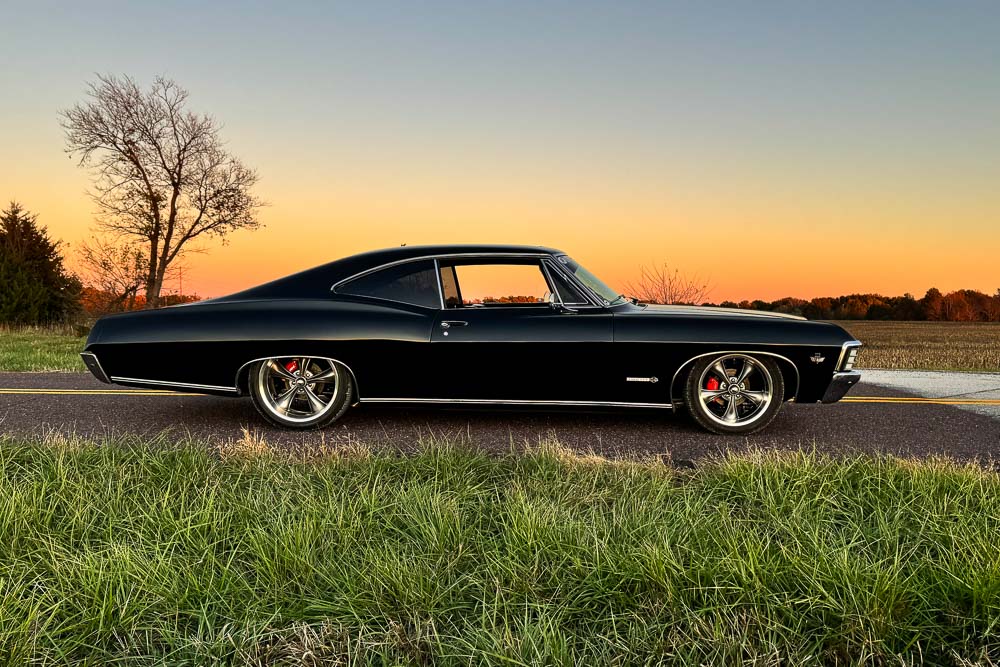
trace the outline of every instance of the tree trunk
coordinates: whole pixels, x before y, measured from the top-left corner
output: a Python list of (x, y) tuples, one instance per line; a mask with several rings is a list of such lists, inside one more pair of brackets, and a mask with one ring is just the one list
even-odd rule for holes
[(158, 273), (158, 239), (151, 239), (149, 260), (147, 273), (145, 283), (145, 292), (146, 302), (144, 308), (149, 309), (158, 307), (160, 287), (163, 281), (157, 281)]
[[(161, 274), (155, 278), (151, 289), (147, 289), (147, 301), (146, 308), (154, 308), (158, 307), (164, 278)], [(151, 294), (153, 298), (149, 298)]]

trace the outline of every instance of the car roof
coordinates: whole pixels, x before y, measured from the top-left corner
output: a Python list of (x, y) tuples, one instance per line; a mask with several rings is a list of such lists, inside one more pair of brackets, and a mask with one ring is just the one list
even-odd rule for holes
[(238, 300), (278, 298), (321, 298), (329, 295), (331, 286), (354, 275), (392, 263), (412, 259), (450, 255), (473, 255), (478, 254), (495, 255), (559, 255), (564, 253), (557, 249), (539, 246), (493, 244), (447, 244), (443, 245), (428, 245), (402, 246), (370, 251), (350, 256), (288, 276), (230, 295), (211, 300), (215, 302)]
[(366, 265), (361, 270), (371, 269), (387, 263), (419, 257), (459, 254), (519, 254), (532, 255), (543, 254), (552, 255), (563, 254), (561, 250), (540, 246), (497, 244), (445, 244), (443, 245), (426, 245), (402, 246), (365, 252), (344, 258), (329, 264), (351, 263), (359, 266)]

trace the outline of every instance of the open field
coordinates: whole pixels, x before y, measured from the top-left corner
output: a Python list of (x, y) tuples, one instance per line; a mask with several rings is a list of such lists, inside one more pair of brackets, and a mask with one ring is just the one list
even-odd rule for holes
[(837, 322), (865, 344), (859, 356), (859, 367), (894, 369), (950, 370), (1000, 372), (1000, 323), (856, 321)]
[(86, 368), (79, 357), (87, 338), (76, 336), (69, 327), (26, 327), (12, 328), (0, 326), (0, 371), (72, 371), (85, 372)]
[(522, 456), (493, 456), (430, 442), (414, 456), (399, 457), (356, 447), (295, 460), (252, 437), (214, 452), (196, 442), (180, 447), (140, 441), (89, 443), (58, 438), (31, 442), (4, 436), (0, 445), (0, 557), (3, 569), (0, 657), (7, 663), (318, 664), (322, 661), (391, 664), (635, 664), (668, 661), (678, 664), (940, 663), (983, 659), (1000, 648), (1000, 569), (995, 546), (1000, 540), (1000, 477), (979, 467), (881, 458), (832, 459), (802, 454), (743, 454), (680, 472), (656, 462), (624, 463), (571, 455), (551, 444)]
[[(838, 323), (866, 344), (860, 356), (860, 367), (898, 369), (953, 370), (1000, 372), (1000, 323), (899, 322), (865, 321), (843, 321)], [(0, 328), (0, 371), (86, 371), (78, 355), (85, 343), (85, 337), (77, 337), (68, 329), (31, 328), (19, 329)]]

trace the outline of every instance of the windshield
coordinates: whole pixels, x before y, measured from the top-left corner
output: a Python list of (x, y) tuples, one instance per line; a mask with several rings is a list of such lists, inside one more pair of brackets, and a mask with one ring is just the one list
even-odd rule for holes
[(559, 255), (558, 260), (579, 280), (593, 292), (610, 305), (617, 302), (626, 301), (625, 297), (613, 290), (588, 270), (566, 255)]

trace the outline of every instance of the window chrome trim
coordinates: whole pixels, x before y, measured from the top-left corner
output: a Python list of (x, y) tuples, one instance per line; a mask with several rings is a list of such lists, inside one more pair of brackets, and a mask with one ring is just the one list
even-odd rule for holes
[(441, 269), (439, 260), (436, 256), (433, 261), (435, 269), (436, 281), (438, 289), (440, 308), (442, 311), (446, 309), (445, 299), (443, 291), (443, 283), (441, 275)]
[[(548, 263), (582, 293), (590, 301), (587, 305), (600, 308), (604, 308), (609, 305), (588, 287), (573, 274), (560, 264), (563, 264), (550, 255), (543, 261)], [(567, 255), (559, 255), (561, 256), (568, 257)]]
[[(697, 355), (689, 359), (679, 366), (673, 376), (670, 387), (670, 398), (672, 403), (674, 402), (675, 390), (677, 379), (680, 374), (685, 368), (698, 359), (703, 357), (716, 355), (737, 354), (752, 356), (755, 354), (771, 356), (786, 361), (791, 365), (795, 372), (796, 385), (791, 397), (796, 398), (799, 391), (801, 382), (800, 373), (797, 365), (788, 358), (782, 355), (764, 351), (732, 350), (722, 349), (708, 352)], [(781, 401), (785, 402), (784, 396)]]
[[(395, 303), (428, 310), (438, 310), (437, 307), (424, 305), (395, 299), (365, 295), (352, 294), (344, 292), (343, 296), (351, 297), (361, 299), (370, 299), (390, 303)], [(341, 285), (355, 278), (359, 278), (385, 268), (390, 268), (395, 265), (408, 262), (409, 260), (384, 265), (376, 268), (340, 281), (330, 288), (332, 292)], [(439, 302), (444, 302), (441, 296), (440, 275), (437, 271), (437, 259), (429, 257), (418, 258), (424, 260), (433, 259), (435, 267), (436, 281), (438, 284), (439, 298)]]
[(399, 265), (422, 260), (436, 260), (456, 258), (489, 258), (493, 257), (510, 258), (542, 258), (552, 256), (547, 253), (489, 253), (477, 252), (475, 253), (450, 253), (430, 255), (425, 255), (397, 260), (373, 267), (339, 280), (331, 286), (330, 291), (334, 292), (343, 284), (377, 271)]
[[(443, 286), (440, 280), (440, 261), (447, 259), (490, 258), (509, 259), (518, 258), (541, 259), (544, 272), (545, 264), (555, 269), (580, 291), (590, 301), (589, 306), (600, 308), (606, 308), (609, 304), (599, 297), (587, 286), (557, 261), (557, 257), (569, 257), (565, 254), (557, 255), (541, 252), (535, 253), (471, 252), (469, 253), (449, 253), (434, 255), (425, 255), (388, 262), (351, 275), (336, 282), (330, 287), (330, 291), (336, 293), (337, 289), (344, 284), (355, 279), (360, 278), (377, 271), (412, 262), (431, 259), (435, 262), (439, 287), (439, 294), (443, 310), (447, 309), (443, 295)], [(401, 303), (422, 308), (429, 308), (424, 306), (375, 297), (357, 297), (377, 299), (393, 303)]]
[(368, 398), (358, 399), (362, 403), (411, 403), (444, 404), (493, 405), (524, 405), (594, 407), (631, 407), (673, 409), (674, 405), (670, 402), (655, 403), (643, 402), (588, 401), (548, 400), (492, 399), (455, 399), (433, 398), (393, 398)]
[(188, 389), (218, 391), (232, 393), (239, 393), (238, 388), (222, 386), (179, 382), (126, 377), (112, 376), (111, 381), (117, 383), (126, 383), (180, 388)]
[[(500, 308), (528, 308), (551, 307), (547, 302), (499, 302), (487, 304), (483, 303), (473, 303), (467, 304), (463, 303), (447, 310), (452, 311), (471, 309), (488, 308), (492, 310)], [(508, 254), (506, 256), (524, 257), (536, 260), (536, 263), (512, 264), (512, 266), (524, 265), (529, 266), (533, 265), (538, 268), (551, 293), (558, 295), (554, 290), (554, 286), (546, 270), (544, 259), (548, 255)], [(459, 294), (463, 291), (456, 271), (454, 275), (457, 283)], [(490, 258), (496, 255), (481, 255), (486, 258)]]
[(557, 289), (544, 260), (540, 260), (539, 264), (544, 278), (554, 299), (553, 301), (559, 303), (557, 304), (565, 308), (568, 306), (563, 300)]

